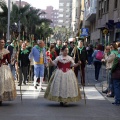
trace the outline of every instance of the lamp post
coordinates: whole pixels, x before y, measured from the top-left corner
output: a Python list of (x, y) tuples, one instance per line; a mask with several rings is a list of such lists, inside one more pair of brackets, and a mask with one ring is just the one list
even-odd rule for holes
[(10, 40), (10, 4), (11, 0), (8, 0), (8, 20), (7, 33), (7, 39)]
[(21, 15), (20, 10), (21, 4), (21, 0), (19, 0), (19, 15), (18, 28), (18, 34), (19, 32), (18, 40), (20, 40), (20, 30), (21, 32), (20, 28), (21, 30), (20, 25), (20, 13)]

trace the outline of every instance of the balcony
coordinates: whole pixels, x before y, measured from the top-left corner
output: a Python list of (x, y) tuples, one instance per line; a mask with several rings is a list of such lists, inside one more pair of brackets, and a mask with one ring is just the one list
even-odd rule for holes
[(97, 0), (93, 0), (89, 2), (91, 3), (89, 4), (86, 2), (85, 12), (84, 13), (86, 22), (87, 21), (93, 21), (96, 17), (96, 10)]

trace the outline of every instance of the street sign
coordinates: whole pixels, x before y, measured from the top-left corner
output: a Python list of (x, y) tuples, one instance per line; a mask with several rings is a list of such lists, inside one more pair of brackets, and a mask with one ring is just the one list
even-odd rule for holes
[(89, 29), (87, 28), (82, 28), (81, 31), (81, 33), (80, 37), (87, 37), (89, 34)]

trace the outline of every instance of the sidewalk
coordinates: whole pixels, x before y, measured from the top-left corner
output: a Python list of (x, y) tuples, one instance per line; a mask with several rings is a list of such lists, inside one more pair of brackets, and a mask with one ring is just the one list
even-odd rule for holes
[(107, 81), (103, 81), (103, 82), (95, 84), (96, 89), (102, 94), (105, 98), (106, 99), (112, 103), (113, 101), (114, 103), (114, 98), (112, 97), (113, 98), (110, 97), (106, 97), (108, 96), (104, 93), (101, 92), (107, 88)]
[(107, 97), (106, 94), (105, 94), (101, 92), (107, 88), (106, 72), (105, 67), (106, 66), (102, 66), (99, 77), (99, 81), (98, 82), (94, 82), (94, 80), (91, 80), (93, 78), (94, 79), (94, 66), (93, 65), (91, 66), (87, 66), (86, 70), (87, 68), (87, 82), (89, 78), (90, 84), (88, 85), (93, 85), (94, 83), (94, 85), (101, 95), (103, 95), (105, 99), (112, 103), (113, 101), (114, 103), (114, 98)]

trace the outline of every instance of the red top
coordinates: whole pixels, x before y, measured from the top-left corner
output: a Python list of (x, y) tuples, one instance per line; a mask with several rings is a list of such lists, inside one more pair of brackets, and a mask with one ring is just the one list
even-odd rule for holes
[[(48, 51), (46, 52), (47, 57), (49, 57), (53, 60), (57, 57), (57, 53), (56, 52), (54, 52), (54, 56)], [(53, 58), (54, 57), (54, 58)], [(49, 61), (49, 60), (48, 61)]]
[(64, 72), (66, 72), (71, 69), (71, 62), (65, 63), (61, 63), (63, 62), (58, 61), (58, 65), (57, 63), (58, 69), (59, 69), (63, 71)]
[(6, 66), (9, 62), (10, 64), (10, 53), (5, 54), (3, 55), (3, 59), (0, 59), (0, 68), (2, 64), (6, 64)]

